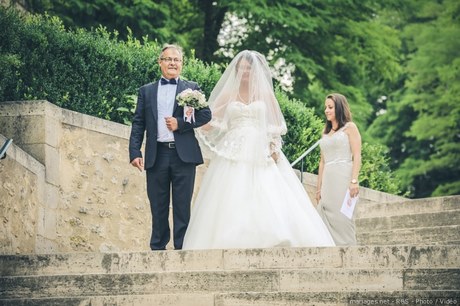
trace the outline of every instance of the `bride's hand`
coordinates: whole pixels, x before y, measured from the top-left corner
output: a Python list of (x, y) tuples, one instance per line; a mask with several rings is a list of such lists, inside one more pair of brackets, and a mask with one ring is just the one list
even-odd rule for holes
[(316, 205), (319, 204), (320, 198), (321, 200), (321, 194), (319, 189), (318, 192), (317, 190), (315, 195), (316, 201)]
[(271, 155), (272, 159), (276, 162), (274, 163), (277, 163), (279, 158), (279, 154), (277, 152), (273, 152)]
[(210, 123), (206, 123), (206, 124), (200, 127), (201, 129), (205, 131), (209, 131), (212, 127)]

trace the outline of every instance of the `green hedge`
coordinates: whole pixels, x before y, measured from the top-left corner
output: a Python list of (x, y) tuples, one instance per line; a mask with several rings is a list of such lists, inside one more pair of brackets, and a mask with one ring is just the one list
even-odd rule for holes
[[(0, 12), (0, 25), (2, 29), (0, 36), (0, 67), (2, 71), (0, 78), (0, 101), (17, 100), (45, 99), (61, 107), (126, 124), (131, 115), (128, 111), (133, 107), (132, 95), (136, 94), (139, 86), (159, 78), (160, 74), (156, 60), (161, 48), (156, 42), (140, 41), (130, 38), (126, 41), (118, 41), (116, 35), (101, 28), (91, 31), (82, 30), (72, 31), (65, 30), (60, 19), (40, 16), (23, 16), (14, 10), (2, 8)], [(196, 69), (188, 68), (184, 69), (184, 77), (196, 75), (203, 79), (203, 89), (208, 95), (220, 75), (220, 69), (216, 66), (207, 66), (192, 58), (191, 61)], [(208, 82), (204, 82), (204, 77), (211, 77)], [(197, 73), (198, 67), (202, 73)]]
[[(82, 30), (72, 31), (66, 30), (59, 19), (42, 16), (24, 16), (13, 10), (0, 7), (0, 14), (0, 92), (0, 101), (44, 99), (61, 107), (105, 119), (130, 124), (138, 87), (160, 77), (160, 71), (156, 61), (161, 47), (155, 42), (145, 40), (141, 42), (130, 37), (127, 41), (119, 41), (116, 35), (101, 28), (91, 31)], [(323, 127), (323, 120), (315, 116), (313, 109), (306, 108), (302, 102), (291, 99), (284, 93), (277, 89), (277, 96), (288, 126), (288, 132), (284, 139), (284, 151), (289, 160), (293, 161), (320, 138)], [(363, 149), (362, 186), (395, 193), (397, 189), (382, 147), (364, 144)], [(195, 58), (192, 53), (185, 61), (182, 76), (198, 82), (207, 97), (221, 75), (223, 69), (216, 65), (208, 65)], [(305, 169), (310, 172), (317, 172), (319, 157), (319, 149), (315, 149), (306, 159)]]
[[(324, 123), (314, 114), (314, 109), (305, 107), (305, 104), (300, 101), (289, 99), (286, 94), (278, 90), (277, 93), (277, 98), (286, 121), (288, 132), (283, 138), (284, 142), (283, 151), (290, 161), (291, 163), (298, 158), (303, 152), (314, 144), (320, 138)], [(305, 159), (303, 171), (313, 172), (317, 171), (320, 154), (319, 147), (310, 153)], [(300, 169), (300, 161), (294, 168)]]

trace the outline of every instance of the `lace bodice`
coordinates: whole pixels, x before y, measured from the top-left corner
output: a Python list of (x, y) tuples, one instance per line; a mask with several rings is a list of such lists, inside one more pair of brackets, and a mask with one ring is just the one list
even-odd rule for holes
[(340, 162), (352, 162), (352, 154), (351, 150), (348, 135), (345, 133), (346, 125), (345, 126), (333, 134), (331, 135), (323, 135), (320, 144), (321, 150), (323, 154), (325, 165)]
[(263, 120), (264, 116), (265, 107), (264, 103), (259, 102), (255, 102), (248, 104), (243, 103), (235, 101), (230, 104), (227, 109), (227, 121), (229, 130), (236, 128), (245, 127), (260, 127), (263, 122), (260, 121)]
[(227, 108), (224, 122), (211, 122), (212, 126), (220, 130), (223, 136), (214, 144), (207, 143), (213, 152), (228, 159), (245, 161), (262, 162), (267, 162), (270, 158), (272, 152), (281, 150), (281, 136), (269, 135), (265, 114), (265, 103), (257, 101), (247, 104), (236, 101), (230, 103)]

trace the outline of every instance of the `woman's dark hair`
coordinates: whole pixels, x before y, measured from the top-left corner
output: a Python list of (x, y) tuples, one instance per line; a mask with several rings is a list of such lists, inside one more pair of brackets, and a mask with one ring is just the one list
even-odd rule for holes
[[(335, 108), (335, 117), (338, 123), (338, 129), (342, 128), (346, 123), (352, 121), (352, 116), (347, 99), (341, 94), (333, 93), (326, 96), (326, 100), (330, 99), (334, 102)], [(328, 134), (332, 129), (332, 121), (326, 120), (325, 128), (324, 130), (324, 134)]]

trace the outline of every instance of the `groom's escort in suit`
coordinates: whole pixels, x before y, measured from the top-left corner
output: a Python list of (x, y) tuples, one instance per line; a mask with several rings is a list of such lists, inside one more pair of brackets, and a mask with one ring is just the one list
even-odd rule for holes
[[(152, 215), (152, 233), (150, 244), (151, 250), (161, 250), (165, 248), (170, 239), (170, 231), (168, 219), (169, 213), (170, 192), (172, 192), (174, 249), (181, 249), (184, 237), (190, 217), (190, 206), (194, 185), (196, 166), (203, 163), (203, 157), (193, 129), (203, 125), (211, 120), (211, 112), (209, 108), (195, 110), (195, 121), (191, 123), (184, 121), (184, 108), (177, 105), (176, 96), (187, 88), (194, 90), (200, 89), (197, 83), (176, 78), (171, 80), (171, 84), (165, 79), (142, 86), (139, 91), (137, 105), (133, 120), (129, 146), (130, 161), (143, 156), (140, 150), (143, 140), (145, 130), (146, 132), (146, 142), (144, 168), (147, 172), (147, 191), (150, 202)], [(174, 131), (168, 129), (165, 122), (166, 117), (176, 117), (178, 129)]]

